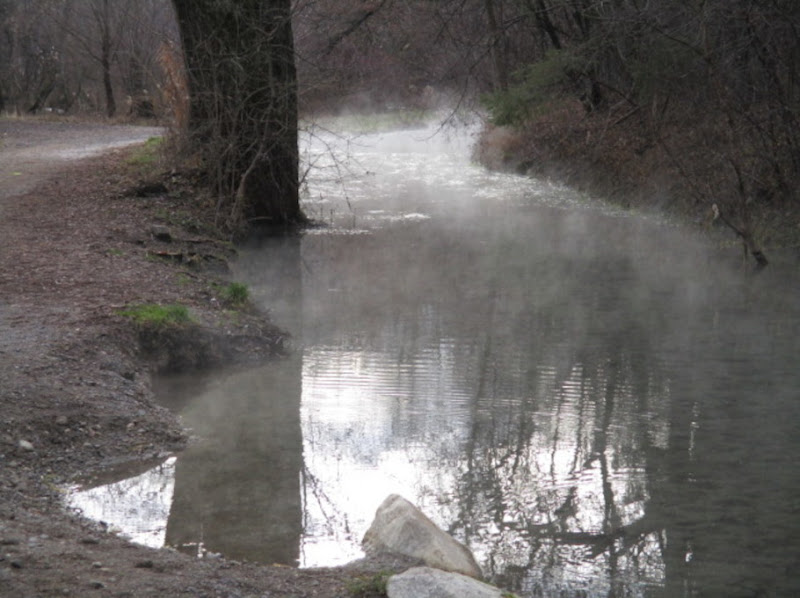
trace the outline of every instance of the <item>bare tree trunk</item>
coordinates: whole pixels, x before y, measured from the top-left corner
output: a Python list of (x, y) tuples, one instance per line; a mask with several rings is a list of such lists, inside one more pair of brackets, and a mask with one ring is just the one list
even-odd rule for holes
[(527, 0), (528, 8), (533, 14), (538, 27), (546, 33), (553, 47), (557, 50), (562, 49), (561, 37), (549, 14), (551, 9), (546, 5), (544, 0), (537, 0), (534, 7), (532, 0)]
[(98, 17), (100, 19), (101, 41), (101, 63), (103, 74), (103, 83), (106, 100), (106, 111), (109, 118), (113, 117), (116, 112), (116, 105), (111, 77), (112, 49), (111, 30), (110, 13), (108, 0), (103, 0), (102, 9)]
[(226, 208), (229, 224), (237, 228), (251, 228), (255, 226), (285, 226), (306, 221), (298, 205), (297, 91), (291, 18), (291, 0), (173, 0), (182, 36), (187, 68), (190, 99), (189, 142), (201, 153), (205, 170), (220, 196), (220, 208)]
[(110, 67), (111, 69), (110, 61), (105, 52), (105, 44), (104, 47), (104, 53), (102, 62), (103, 76), (103, 82), (106, 100), (106, 113), (109, 118), (114, 116), (116, 112), (116, 105), (111, 78)]
[(712, 206), (713, 220), (718, 219), (729, 228), (742, 240), (745, 258), (749, 253), (755, 260), (758, 268), (762, 268), (768, 265), (769, 262), (762, 250), (760, 245), (756, 242), (748, 224), (741, 226), (737, 226), (731, 222), (721, 210), (715, 202)]
[[(45, 103), (55, 87), (55, 77), (44, 84), (37, 93), (33, 104), (28, 108), (27, 112), (30, 114), (36, 114), (45, 107)], [(0, 109), (3, 107), (0, 104)]]
[(507, 91), (509, 84), (507, 52), (505, 46), (506, 42), (505, 38), (505, 34), (502, 30), (498, 12), (502, 13), (502, 6), (497, 6), (494, 0), (484, 0), (484, 5), (488, 23), (489, 33), (490, 52), (494, 68), (496, 91)]

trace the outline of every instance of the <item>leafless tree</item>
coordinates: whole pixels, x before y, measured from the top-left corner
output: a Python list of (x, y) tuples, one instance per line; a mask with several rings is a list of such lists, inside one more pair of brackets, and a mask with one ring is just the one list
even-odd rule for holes
[[(116, 0), (1, 0), (0, 9), (0, 109), (35, 113), (43, 110), (74, 111), (95, 111), (103, 108), (108, 115), (119, 113), (120, 96), (128, 96), (134, 116), (152, 116), (159, 103), (158, 92), (162, 74), (157, 66), (158, 51), (163, 41), (175, 37), (174, 17), (169, 0), (142, 0), (135, 3)], [(143, 115), (142, 105), (149, 107)]]
[(37, 112), (43, 105), (57, 84), (59, 57), (56, 41), (56, 32), (40, 25), (45, 6), (45, 2), (33, 2), (24, 9), (18, 3), (11, 0), (4, 0), (0, 5), (0, 98), (0, 109), (10, 109), (18, 114), (24, 112)]
[(76, 43), (89, 59), (101, 68), (101, 78), (107, 116), (112, 117), (117, 113), (117, 102), (113, 83), (112, 68), (117, 59), (123, 30), (127, 23), (133, 4), (116, 0), (85, 0), (80, 2), (70, 1), (63, 3), (53, 3), (49, 8), (49, 14), (59, 29), (67, 33)]

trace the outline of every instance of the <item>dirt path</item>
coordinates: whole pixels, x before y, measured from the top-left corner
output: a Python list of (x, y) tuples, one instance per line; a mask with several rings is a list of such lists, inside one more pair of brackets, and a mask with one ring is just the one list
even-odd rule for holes
[(13, 119), (0, 119), (0, 207), (3, 199), (30, 191), (44, 180), (53, 176), (61, 169), (83, 158), (99, 155), (105, 152), (145, 141), (150, 137), (163, 135), (163, 129), (159, 127), (119, 126), (84, 123), (66, 123)]
[[(129, 165), (122, 146), (151, 137), (157, 129), (0, 120), (0, 473), (0, 596), (227, 596), (350, 596), (344, 585), (352, 577), (387, 565), (373, 562), (349, 568), (308, 571), (231, 562), (223, 559), (197, 560), (173, 551), (136, 547), (62, 509), (58, 487), (76, 477), (102, 471), (111, 466), (142, 467), (184, 446), (188, 439), (174, 416), (153, 402), (150, 372), (166, 365), (186, 368), (265, 358), (279, 349), (282, 336), (262, 315), (247, 309), (237, 311), (234, 318), (219, 291), (229, 250), (203, 229), (203, 208), (184, 181), (169, 177), (170, 194), (141, 198), (130, 192), (144, 172)], [(185, 330), (159, 334), (148, 353), (144, 350), (142, 331), (118, 312), (126, 305), (149, 302), (186, 304), (196, 323)], [(155, 225), (169, 229), (168, 241), (153, 234)]]
[[(58, 181), (70, 167), (81, 160), (116, 148), (120, 148), (143, 142), (150, 137), (162, 134), (162, 129), (157, 127), (114, 126), (85, 123), (65, 123), (31, 120), (9, 119), (0, 121), (0, 211), (3, 255), (0, 260), (25, 259), (20, 253), (25, 244), (46, 244), (38, 233), (44, 232), (44, 227), (34, 226), (25, 240), (20, 240), (17, 230), (9, 230), (28, 210), (28, 201), (33, 209), (41, 206), (36, 197), (25, 197), (28, 193), (50, 180)], [(26, 354), (35, 350), (46, 340), (47, 330), (44, 326), (29, 329), (8, 325), (21, 319), (21, 312), (28, 312), (33, 305), (11, 301), (13, 286), (19, 288), (23, 272), (11, 279), (9, 269), (3, 268), (0, 272), (0, 289), (6, 291), (0, 297), (0, 354), (8, 359), (9, 354)], [(24, 253), (30, 255), (30, 249)]]

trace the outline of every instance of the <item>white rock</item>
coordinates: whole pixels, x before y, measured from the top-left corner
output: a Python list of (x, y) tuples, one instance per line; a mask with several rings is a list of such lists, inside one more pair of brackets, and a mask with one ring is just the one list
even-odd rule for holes
[(429, 567), (455, 572), (479, 579), (483, 576), (481, 570), (469, 549), (441, 530), (413, 504), (398, 495), (390, 495), (378, 508), (374, 521), (365, 535), (362, 544), (366, 554), (392, 553), (422, 560)]
[(389, 598), (502, 598), (509, 595), (498, 588), (469, 577), (457, 573), (447, 572), (427, 567), (417, 567), (390, 578), (387, 585), (387, 593)]
[(26, 440), (22, 439), (18, 442), (19, 447), (23, 449), (23, 450), (32, 451), (34, 450), (34, 447), (32, 443)]

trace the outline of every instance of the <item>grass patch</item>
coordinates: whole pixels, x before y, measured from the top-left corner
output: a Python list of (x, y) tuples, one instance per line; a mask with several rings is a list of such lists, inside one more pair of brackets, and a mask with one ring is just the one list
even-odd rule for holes
[(188, 310), (185, 306), (176, 304), (169, 305), (149, 304), (141, 304), (132, 306), (127, 309), (120, 312), (120, 315), (130, 318), (136, 323), (140, 325), (146, 325), (158, 327), (182, 324), (192, 321)]
[(359, 576), (347, 581), (345, 585), (349, 594), (355, 598), (383, 598), (387, 596), (387, 584), (389, 579), (394, 573), (386, 571), (382, 571), (372, 575)]
[(225, 300), (236, 306), (241, 306), (248, 302), (250, 295), (249, 289), (246, 284), (237, 282), (232, 282), (224, 288), (223, 293)]
[(161, 152), (161, 148), (164, 142), (163, 137), (150, 137), (144, 144), (133, 151), (126, 161), (129, 165), (142, 167), (151, 166), (157, 163), (160, 157)]

